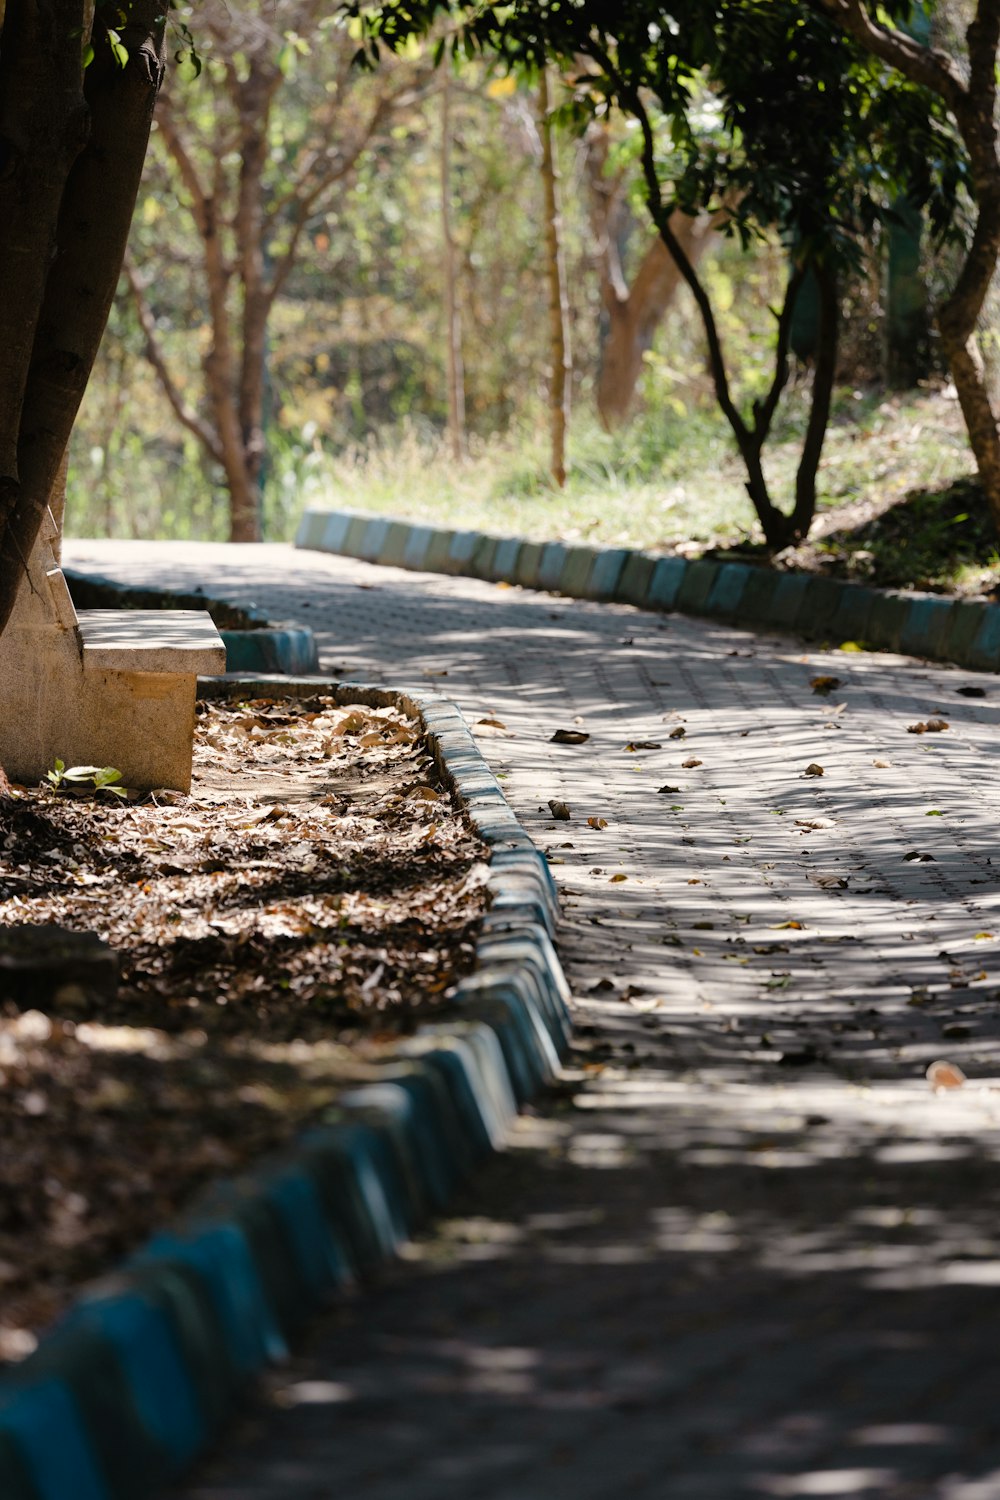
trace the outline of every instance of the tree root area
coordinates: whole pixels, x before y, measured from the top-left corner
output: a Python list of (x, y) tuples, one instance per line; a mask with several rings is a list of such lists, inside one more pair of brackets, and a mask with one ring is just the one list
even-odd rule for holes
[(42, 787), (0, 798), (0, 926), (47, 924), (100, 936), (116, 951), (118, 990), (89, 987), (85, 974), (0, 999), (0, 1359), (21, 1359), (82, 1283), (101, 1273), (187, 1204), (205, 1182), (234, 1172), (322, 1117), (345, 1082), (363, 1078), (399, 1038), (446, 1008), (455, 981), (471, 967), (484, 898), (484, 850), (440, 781), (417, 725), (395, 710), (340, 705), (322, 696), (305, 702), (267, 700), (199, 706), (192, 794), (73, 796)]

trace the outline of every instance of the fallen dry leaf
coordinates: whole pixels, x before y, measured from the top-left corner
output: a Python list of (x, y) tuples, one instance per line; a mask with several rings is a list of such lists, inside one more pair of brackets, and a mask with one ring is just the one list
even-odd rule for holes
[(686, 735), (686, 729), (681, 725), (670, 731), (669, 738), (672, 739), (683, 739)]
[[(81, 1283), (101, 1274), (181, 1208), (206, 1181), (237, 1172), (323, 1117), (337, 1095), (423, 1016), (438, 1017), (472, 958), (475, 927), (484, 905), (484, 852), (447, 796), (406, 715), (317, 697), (297, 702), (198, 705), (193, 795), (159, 796), (129, 806), (68, 802), (35, 789), (0, 805), (0, 926), (63, 924), (99, 934), (120, 957), (119, 992), (97, 996), (86, 978), (34, 992), (28, 1013), (0, 1005), (0, 1283), (0, 1360), (30, 1354), (36, 1329), (52, 1321)], [(407, 797), (413, 785), (430, 789), (434, 801)]]
[(656, 750), (662, 748), (661, 743), (652, 741), (633, 741), (626, 744), (625, 749), (629, 752), (634, 752), (642, 750)]
[(552, 817), (557, 820), (568, 821), (571, 816), (570, 808), (565, 802), (555, 799), (549, 799), (548, 804)]
[(589, 740), (590, 734), (583, 731), (560, 728), (556, 730), (550, 738), (550, 743), (563, 744), (581, 744)]
[(894, 764), (890, 761), (882, 759), (874, 759), (872, 763), (875, 768), (890, 768)]
[(628, 876), (624, 873), (619, 872), (612, 876), (609, 883), (620, 883), (626, 881)]
[(913, 734), (922, 734), (932, 732), (942, 732), (950, 728), (948, 721), (940, 718), (932, 718), (925, 721), (919, 721), (906, 727), (907, 732)]
[(946, 1060), (936, 1060), (930, 1064), (926, 1071), (927, 1080), (935, 1091), (948, 1090), (962, 1087), (967, 1080), (963, 1071), (958, 1065)]
[(694, 758), (690, 758), (682, 762), (682, 768), (689, 769), (697, 767), (703, 764), (701, 760)]
[(822, 777), (825, 773), (823, 767), (817, 763), (813, 762), (805, 767), (804, 776), (809, 777)]
[(587, 818), (587, 825), (595, 829), (603, 829), (608, 826), (608, 822), (604, 817), (591, 816)]
[(810, 686), (816, 695), (827, 696), (836, 688), (841, 686), (842, 679), (836, 676), (818, 675), (810, 679)]

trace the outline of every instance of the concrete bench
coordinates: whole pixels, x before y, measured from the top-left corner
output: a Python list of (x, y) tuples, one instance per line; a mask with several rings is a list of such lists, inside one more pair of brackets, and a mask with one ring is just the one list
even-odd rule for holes
[(145, 790), (163, 787), (190, 790), (197, 676), (222, 674), (226, 669), (226, 647), (207, 612), (192, 610), (75, 610), (52, 546), (59, 536), (54, 522), (34, 548), (11, 620), (0, 638), (0, 763), (13, 781), (31, 784), (42, 779), (58, 758), (68, 766), (85, 764), (118, 768), (125, 785)]

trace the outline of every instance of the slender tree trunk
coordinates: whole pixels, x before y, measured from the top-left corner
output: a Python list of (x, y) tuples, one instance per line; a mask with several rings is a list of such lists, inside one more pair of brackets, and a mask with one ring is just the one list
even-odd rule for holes
[(451, 217), (451, 99), (450, 75), (446, 65), (441, 72), (440, 206), (443, 256), (443, 277), (445, 306), (448, 397), (448, 430), (452, 456), (456, 462), (462, 460), (466, 452), (466, 422), (461, 320), (457, 297), (456, 254)]
[(816, 481), (828, 424), (836, 371), (840, 317), (839, 295), (836, 274), (828, 267), (817, 263), (812, 266), (818, 290), (819, 314), (810, 413), (796, 476), (795, 504), (790, 520), (790, 541), (803, 540), (808, 534), (815, 514), (816, 500)]
[(266, 446), (264, 424), (267, 324), (272, 301), (266, 277), (263, 184), (268, 155), (268, 136), (272, 100), (281, 76), (278, 68), (257, 58), (239, 96), (241, 163), (236, 220), (236, 231), (243, 296), (242, 319), (242, 355), (238, 394), (239, 420), (245, 477), (242, 493), (232, 492), (231, 532), (247, 533), (231, 540), (258, 541), (262, 539), (262, 503), (261, 486)]
[(570, 411), (572, 365), (570, 337), (570, 314), (561, 235), (558, 172), (554, 149), (547, 69), (542, 68), (539, 86), (539, 106), (542, 153), (541, 171), (543, 191), (549, 321), (549, 345), (551, 370), (549, 396), (551, 448), (550, 465), (552, 476), (560, 488), (566, 483), (566, 443)]

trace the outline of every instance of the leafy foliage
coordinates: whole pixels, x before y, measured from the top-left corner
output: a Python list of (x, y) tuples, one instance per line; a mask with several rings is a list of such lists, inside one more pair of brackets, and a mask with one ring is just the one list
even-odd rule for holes
[(116, 768), (85, 765), (67, 767), (61, 759), (56, 758), (53, 769), (46, 773), (46, 779), (54, 791), (83, 796), (106, 794), (121, 800), (128, 800), (128, 790), (121, 785), (122, 773)]

